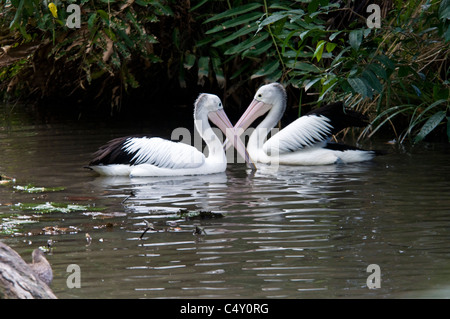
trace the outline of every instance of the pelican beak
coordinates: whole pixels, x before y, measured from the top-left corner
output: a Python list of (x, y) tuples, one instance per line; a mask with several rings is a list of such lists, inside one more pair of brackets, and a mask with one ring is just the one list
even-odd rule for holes
[[(243, 114), (234, 127), (235, 135), (240, 141), (239, 137), (257, 118), (263, 115), (269, 111), (272, 105), (263, 102), (256, 99), (254, 99)], [(225, 150), (229, 148), (233, 143), (228, 139), (225, 143)]]
[(254, 163), (251, 159), (246, 149), (244, 144), (239, 137), (236, 137), (234, 128), (223, 109), (213, 112), (209, 112), (208, 117), (214, 124), (218, 126), (220, 130), (224, 133), (226, 137), (230, 141), (230, 146), (233, 145), (241, 156), (243, 157), (246, 162), (252, 170), (256, 170), (256, 167)]

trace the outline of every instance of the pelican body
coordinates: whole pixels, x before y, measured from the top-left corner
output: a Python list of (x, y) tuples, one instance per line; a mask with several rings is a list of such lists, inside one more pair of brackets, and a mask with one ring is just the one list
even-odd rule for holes
[(202, 93), (196, 100), (194, 110), (194, 120), (195, 128), (206, 143), (209, 150), (208, 157), (194, 147), (186, 144), (163, 139), (158, 137), (138, 136), (123, 137), (112, 140), (98, 150), (94, 155), (94, 159), (89, 163), (89, 167), (101, 175), (114, 176), (170, 176), (210, 174), (224, 172), (227, 165), (226, 155), (221, 141), (214, 132), (209, 123), (210, 119), (230, 139), (236, 140), (236, 149), (252, 167), (253, 165), (243, 144), (239, 139), (233, 139), (233, 129), (232, 125), (223, 109), (221, 100), (215, 95)]
[[(267, 113), (265, 117), (250, 136), (247, 146), (248, 153), (254, 162), (268, 164), (303, 165), (325, 165), (339, 163), (351, 163), (372, 160), (377, 152), (362, 150), (351, 146), (329, 142), (332, 135), (347, 127), (362, 127), (368, 124), (364, 116), (357, 112), (350, 110), (345, 110), (342, 102), (334, 103), (312, 111), (294, 121), (267, 140), (267, 135), (276, 125), (285, 113), (287, 96), (284, 87), (278, 83), (271, 83), (260, 88), (255, 95), (253, 100), (235, 126), (236, 136), (240, 135), (259, 117)], [(232, 146), (232, 142), (228, 140), (226, 147)]]

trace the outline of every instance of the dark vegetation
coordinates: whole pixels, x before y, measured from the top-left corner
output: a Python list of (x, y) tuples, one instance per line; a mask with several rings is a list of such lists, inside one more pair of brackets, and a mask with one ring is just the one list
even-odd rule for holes
[[(191, 0), (53, 1), (58, 10), (55, 17), (48, 7), (49, 2), (38, 0), (0, 0), (0, 97), (11, 104), (18, 100), (41, 107), (55, 106), (52, 112), (72, 111), (76, 113), (99, 112), (107, 116), (125, 113), (146, 113), (162, 117), (160, 105), (164, 105), (164, 111), (171, 114), (191, 114), (191, 104), (200, 92), (216, 93), (222, 98), (232, 119), (236, 119), (248, 104), (257, 88), (264, 82), (278, 81), (287, 86), (289, 95), (287, 116), (290, 120), (314, 108), (332, 101), (342, 100), (350, 107), (368, 114), (372, 122), (359, 136), (366, 138), (382, 131), (400, 142), (407, 140), (418, 142), (427, 137), (447, 140), (450, 136), (449, 89), (450, 0), (381, 1), (377, 0), (264, 0), (260, 1), (230, 0)], [(64, 25), (69, 15), (65, 10), (71, 2), (81, 6), (81, 28), (70, 28)], [(369, 28), (366, 21), (373, 11), (366, 12), (369, 4), (379, 4), (381, 17), (381, 28)]]

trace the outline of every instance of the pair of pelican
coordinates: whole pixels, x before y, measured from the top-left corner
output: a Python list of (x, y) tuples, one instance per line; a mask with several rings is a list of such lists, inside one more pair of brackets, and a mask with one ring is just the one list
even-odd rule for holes
[[(323, 165), (339, 163), (350, 163), (370, 160), (376, 155), (376, 151), (368, 151), (345, 145), (330, 142), (332, 135), (347, 127), (361, 127), (368, 124), (360, 113), (344, 109), (342, 102), (333, 103), (315, 110), (297, 119), (266, 141), (267, 135), (276, 125), (284, 114), (286, 107), (286, 91), (280, 83), (272, 83), (263, 86), (257, 91), (252, 102), (234, 127), (225, 113), (220, 98), (211, 94), (200, 94), (194, 105), (194, 123), (196, 129), (208, 147), (209, 153), (208, 157), (192, 146), (155, 137), (133, 136), (114, 139), (103, 146), (94, 154), (94, 158), (88, 166), (101, 175), (118, 176), (165, 176), (198, 175), (224, 172), (227, 164), (225, 150), (233, 145), (250, 167), (255, 170), (255, 163), (269, 164), (273, 163), (291, 165)], [(251, 135), (246, 148), (239, 136), (259, 117), (268, 114)], [(227, 138), (224, 145), (212, 129), (209, 120), (218, 126)]]

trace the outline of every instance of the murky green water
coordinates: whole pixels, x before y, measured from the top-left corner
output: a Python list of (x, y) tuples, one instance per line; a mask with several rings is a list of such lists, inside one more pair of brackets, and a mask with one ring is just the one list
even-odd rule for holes
[[(110, 178), (98, 177), (82, 167), (89, 161), (91, 153), (110, 138), (133, 133), (133, 127), (100, 129), (94, 125), (73, 125), (65, 124), (33, 125), (29, 123), (8, 127), (4, 122), (0, 128), (0, 173), (16, 178), (15, 184), (0, 186), (0, 218), (17, 224), (13, 234), (0, 234), (1, 240), (19, 252), (27, 262), (31, 260), (31, 250), (53, 240), (53, 250), (47, 256), (54, 270), (53, 290), (59, 298), (394, 298), (450, 297), (450, 148), (446, 145), (425, 145), (401, 152), (387, 145), (377, 145), (393, 152), (368, 163), (319, 167), (281, 167), (277, 172), (261, 171), (251, 174), (242, 164), (230, 165), (225, 173), (207, 176), (166, 178)], [(82, 205), (86, 211), (40, 213), (36, 211), (19, 209), (18, 204), (43, 204), (52, 202), (69, 205)], [(210, 211), (223, 214), (222, 218), (200, 219), (177, 218), (176, 213), (181, 209)], [(366, 270), (371, 263), (379, 265), (381, 273), (381, 289), (368, 289), (366, 281), (370, 274)], [(81, 288), (68, 288), (67, 283), (70, 273), (66, 271), (69, 264), (78, 264), (81, 271)], [(27, 193), (12, 187), (29, 184), (45, 187), (65, 187), (62, 191)], [(149, 231), (140, 239), (146, 220), (154, 223), (156, 231)], [(198, 236), (192, 235), (196, 225), (204, 228), (206, 235)], [(89, 244), (86, 240), (86, 232), (93, 238)], [(168, 221), (177, 222), (175, 227)]]

